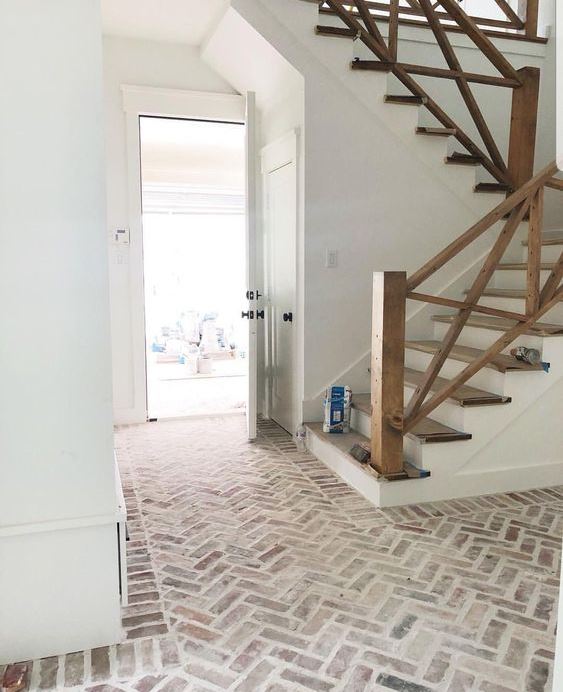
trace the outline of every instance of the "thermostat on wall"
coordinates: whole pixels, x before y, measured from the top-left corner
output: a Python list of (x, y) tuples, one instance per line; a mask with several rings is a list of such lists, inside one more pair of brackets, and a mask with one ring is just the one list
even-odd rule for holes
[(114, 234), (114, 240), (115, 244), (120, 245), (129, 245), (130, 241), (129, 233), (129, 229), (117, 229)]

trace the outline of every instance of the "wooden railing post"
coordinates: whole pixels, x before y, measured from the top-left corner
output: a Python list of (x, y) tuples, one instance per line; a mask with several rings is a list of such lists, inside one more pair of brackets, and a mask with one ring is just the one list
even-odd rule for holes
[(372, 466), (382, 475), (389, 477), (403, 473), (404, 374), (405, 324), (407, 272), (376, 272), (373, 279), (373, 307), (371, 373), (371, 395), (372, 413), (371, 438)]
[(517, 71), (523, 85), (513, 91), (508, 161), (508, 168), (513, 189), (518, 189), (533, 177), (537, 127), (540, 78), (540, 69), (535, 67), (524, 67)]
[(519, 0), (519, 11), (518, 13), (521, 18), (525, 20), (525, 35), (529, 38), (537, 38), (538, 34), (539, 0)]

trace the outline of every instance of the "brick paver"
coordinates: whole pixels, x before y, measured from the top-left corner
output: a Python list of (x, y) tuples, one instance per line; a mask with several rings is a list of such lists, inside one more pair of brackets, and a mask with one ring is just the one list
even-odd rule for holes
[(124, 638), (122, 645), (33, 662), (30, 689), (147, 692), (230, 690), (245, 691), (319, 690), (429, 692), (542, 692), (551, 690), (563, 513), (563, 487), (380, 510), (374, 508), (311, 455), (297, 452), (289, 436), (274, 425), (263, 421), (257, 443), (246, 442), (242, 417), (229, 417), (149, 424), (118, 430), (117, 445), (129, 514), (130, 541), (128, 548), (131, 605), (123, 612)]

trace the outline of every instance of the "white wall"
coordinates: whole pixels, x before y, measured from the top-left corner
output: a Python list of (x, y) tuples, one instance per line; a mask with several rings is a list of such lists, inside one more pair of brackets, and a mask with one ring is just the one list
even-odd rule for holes
[[(304, 310), (303, 289), (304, 199), (304, 156), (305, 146), (304, 81), (299, 72), (234, 9), (230, 8), (226, 12), (202, 48), (202, 59), (242, 92), (249, 91), (255, 92), (257, 101), (259, 138), (257, 150), (261, 149), (292, 132), (297, 132), (298, 154), (298, 215), (296, 268), (298, 277), (292, 327), (295, 338), (295, 358), (296, 366), (294, 371), (296, 400), (294, 408), (295, 425), (302, 420), (301, 408), (304, 382), (303, 361)], [(266, 378), (267, 346), (265, 331), (266, 323), (260, 322), (258, 326), (259, 345), (258, 350), (258, 411), (267, 413), (268, 403), (268, 382)], [(264, 295), (268, 290), (264, 268), (263, 210), (261, 160), (256, 161), (256, 176), (258, 181), (257, 206), (260, 219), (257, 236), (258, 278), (259, 289)]]
[[(110, 273), (114, 408), (116, 424), (144, 421), (144, 413), (139, 407), (139, 387), (135, 385), (132, 320), (133, 303), (140, 300), (138, 293), (131, 290), (132, 283), (138, 285), (131, 273), (135, 269), (129, 263), (129, 250), (114, 246), (111, 242), (113, 231), (118, 228), (128, 228), (129, 222), (125, 116), (120, 88), (122, 84), (186, 90), (233, 93), (232, 87), (201, 61), (198, 48), (182, 45), (112, 37), (105, 37), (103, 45), (104, 55), (104, 90), (106, 141), (107, 211), (108, 240), (110, 244)], [(137, 237), (131, 242), (140, 242)]]
[[(461, 195), (447, 179), (458, 179), (463, 174), (445, 168), (438, 157), (434, 162), (426, 154), (426, 144), (419, 146), (420, 155), (414, 145), (414, 123), (403, 128), (409, 117), (403, 107), (398, 124), (391, 121), (387, 107), (379, 106), (383, 91), (378, 91), (376, 75), (351, 73), (346, 67), (353, 54), (352, 42), (313, 36), (317, 17), (315, 4), (288, 0), (232, 0), (232, 6), (305, 77), (305, 185), (304, 298), (305, 302), (304, 351), (305, 398), (318, 408), (317, 397), (324, 387), (343, 374), (369, 350), (371, 287), (373, 270), (402, 269), (412, 271), (478, 219), (499, 200), (472, 195), (469, 178)], [(336, 270), (324, 268), (325, 249), (339, 250), (339, 265)], [(539, 62), (543, 49), (523, 47)], [(464, 266), (450, 267), (450, 282)], [(518, 51), (512, 40), (510, 49)]]
[(0, 0), (0, 90), (5, 96), (0, 113), (0, 289), (3, 299), (0, 314), (0, 371), (0, 475), (2, 487), (0, 523), (0, 662), (22, 660), (117, 642), (120, 633), (112, 427), (111, 373), (103, 146), (101, 25), (98, 4), (89, 0), (19, 0)]

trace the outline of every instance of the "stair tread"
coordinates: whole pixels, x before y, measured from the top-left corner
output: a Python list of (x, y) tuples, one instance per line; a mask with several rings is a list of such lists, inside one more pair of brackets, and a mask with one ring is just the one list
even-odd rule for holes
[[(509, 355), (503, 354), (498, 354), (494, 358), (486, 367), (497, 370), (502, 373), (514, 371), (542, 371), (541, 365), (534, 366), (518, 360)], [(475, 360), (483, 355), (484, 351), (476, 348), (466, 346), (456, 345), (452, 349), (449, 355), (451, 359), (470, 364)], [(442, 344), (442, 342), (435, 340), (412, 340), (406, 342), (406, 348), (433, 355), (438, 351)]]
[(453, 165), (451, 164), (457, 165), (476, 166), (482, 164), (482, 160), (480, 157), (462, 153), (456, 152), (446, 157), (445, 160), (446, 164)]
[[(550, 246), (563, 245), (563, 236), (557, 236), (551, 237), (547, 236), (542, 238), (541, 245), (544, 246)], [(528, 240), (526, 239), (522, 241), (522, 246), (528, 246)]]
[(356, 35), (354, 31), (346, 27), (337, 27), (329, 25), (316, 25), (315, 30), (316, 34), (323, 35), (328, 36), (328, 35), (344, 37), (348, 38), (352, 38)]
[(510, 185), (503, 183), (482, 183), (475, 184), (474, 188), (474, 192), (489, 193), (502, 193), (511, 191)]
[(453, 128), (433, 127), (418, 126), (415, 130), (416, 134), (422, 135), (443, 137), (456, 136), (457, 130)]
[[(511, 402), (511, 398), (490, 392), (468, 385), (461, 385), (449, 398), (462, 406), (480, 406), (487, 405), (506, 404)], [(416, 387), (421, 383), (425, 373), (411, 368), (405, 368), (405, 383)], [(437, 377), (432, 386), (430, 391), (435, 392), (443, 388), (449, 384), (450, 380), (443, 377)]]
[(338, 450), (347, 455), (354, 464), (360, 466), (368, 473), (376, 479), (380, 477), (376, 470), (368, 464), (362, 464), (353, 457), (349, 453), (354, 444), (363, 443), (369, 443), (369, 439), (356, 431), (344, 434), (332, 434), (323, 432), (323, 424), (319, 422), (308, 422), (304, 425), (311, 430), (316, 435), (328, 441), (335, 446)]
[[(497, 266), (496, 270), (528, 270), (528, 263), (502, 263)], [(548, 263), (540, 263), (541, 270), (551, 271), (555, 266), (553, 263), (546, 262)]]
[(424, 101), (422, 97), (413, 95), (398, 95), (386, 94), (383, 100), (387, 103), (393, 103), (403, 105), (414, 105), (418, 106), (423, 105)]
[[(485, 316), (479, 316), (471, 315), (467, 321), (466, 326), (498, 331), (508, 331), (517, 324), (515, 320), (504, 318)], [(563, 325), (559, 325), (537, 322), (524, 333), (530, 335), (546, 337), (551, 336), (563, 336)], [(450, 323), (457, 317), (457, 313), (449, 315), (433, 315), (432, 320), (436, 322), (445, 323)]]
[[(459, 431), (452, 428), (430, 418), (425, 418), (407, 435), (418, 440), (423, 443), (433, 443), (453, 441), (468, 440), (472, 438), (472, 434)], [(369, 393), (353, 394), (352, 406), (366, 415), (371, 416), (371, 396)]]

